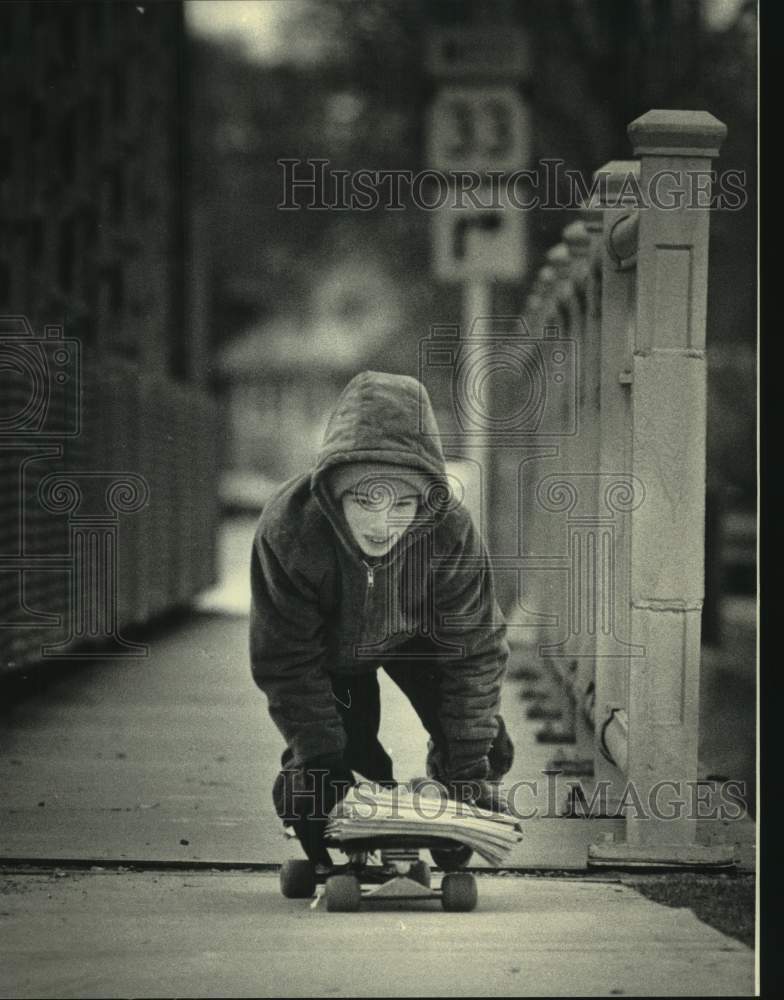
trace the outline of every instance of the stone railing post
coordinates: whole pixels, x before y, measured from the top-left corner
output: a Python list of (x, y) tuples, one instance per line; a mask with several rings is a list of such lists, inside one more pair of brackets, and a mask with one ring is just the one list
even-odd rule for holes
[[(596, 171), (594, 178), (603, 178), (600, 192), (592, 206), (593, 214), (591, 224), (601, 240), (598, 250), (601, 272), (597, 355), (599, 359), (599, 394), (597, 427), (599, 438), (599, 470), (605, 477), (626, 478), (630, 470), (627, 458), (631, 450), (629, 374), (632, 363), (630, 334), (634, 321), (636, 269), (619, 267), (611, 249), (609, 238), (620, 219), (628, 215), (634, 206), (624, 203), (623, 192), (637, 188), (641, 166), (637, 160), (609, 162)], [(602, 744), (604, 722), (617, 708), (625, 708), (628, 696), (628, 678), (632, 647), (624, 644), (629, 639), (630, 571), (629, 514), (618, 513), (614, 520), (611, 562), (612, 588), (603, 598), (609, 603), (607, 613), (613, 627), (597, 635), (594, 706), (594, 776), (596, 781), (604, 783), (606, 808), (610, 811), (621, 801), (626, 777), (604, 756)]]
[(580, 323), (579, 309), (576, 300), (572, 269), (572, 255), (566, 243), (561, 242), (551, 247), (546, 254), (547, 264), (553, 267), (556, 276), (555, 291), (555, 297), (559, 317), (558, 322), (562, 325), (561, 336), (579, 337)]
[[(697, 846), (693, 792), (697, 780), (698, 704), (703, 567), (706, 430), (706, 374), (705, 339), (709, 218), (709, 170), (727, 130), (724, 125), (708, 113), (655, 110), (632, 122), (628, 129), (635, 155), (640, 156), (640, 188), (644, 201), (638, 212), (635, 320), (615, 349), (619, 363), (616, 378), (628, 388), (628, 429), (624, 443), (626, 471), (644, 486), (645, 500), (630, 515), (630, 597), (631, 640), (644, 652), (629, 659), (627, 777), (641, 806), (626, 813), (626, 844), (593, 846), (588, 854), (596, 859), (712, 863), (711, 854), (728, 849)], [(624, 240), (637, 226), (631, 219)]]
[(529, 330), (536, 336), (540, 336), (545, 326), (556, 323), (554, 298), (556, 279), (555, 269), (547, 265), (543, 265), (538, 271), (530, 294), (523, 309), (524, 318)]
[[(563, 231), (563, 239), (570, 252), (573, 289), (573, 305), (577, 310), (579, 318), (573, 335), (579, 340), (579, 361), (575, 391), (579, 436), (572, 440), (571, 471), (583, 473), (576, 479), (580, 486), (580, 503), (593, 513), (599, 509), (598, 485), (599, 479), (599, 326), (591, 314), (594, 304), (592, 256), (596, 250), (597, 236), (593, 237), (583, 220), (568, 224)], [(584, 706), (594, 690), (596, 630), (591, 624), (591, 616), (597, 596), (590, 574), (582, 573), (582, 579), (575, 580), (573, 564), (571, 570), (569, 611), (571, 632), (574, 627), (577, 611), (576, 602), (587, 602), (588, 614), (583, 620), (579, 634), (564, 644), (561, 670), (569, 685), (572, 705), (574, 752), (555, 759), (555, 763), (567, 772), (589, 775), (593, 770), (593, 732), (584, 715)], [(569, 525), (571, 563), (575, 562), (577, 539), (572, 537), (573, 525)], [(588, 547), (582, 555), (589, 562), (592, 539), (588, 539)], [(591, 526), (583, 525), (592, 535), (596, 522)]]

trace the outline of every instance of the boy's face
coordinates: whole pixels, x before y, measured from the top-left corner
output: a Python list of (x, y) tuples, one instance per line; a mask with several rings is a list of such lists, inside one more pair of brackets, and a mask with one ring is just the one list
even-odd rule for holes
[(416, 515), (420, 495), (406, 482), (385, 477), (376, 483), (363, 483), (355, 489), (344, 493), (341, 499), (343, 512), (354, 539), (365, 554), (376, 557), (387, 554), (412, 523)]

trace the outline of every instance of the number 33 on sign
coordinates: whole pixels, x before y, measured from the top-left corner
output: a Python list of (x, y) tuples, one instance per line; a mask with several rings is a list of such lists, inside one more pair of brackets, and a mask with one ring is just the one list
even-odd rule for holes
[(508, 172), (528, 168), (530, 155), (530, 130), (524, 105), (514, 87), (499, 85), (455, 85), (441, 88), (431, 106), (428, 133), (428, 164), (432, 169), (448, 171), (499, 171)]

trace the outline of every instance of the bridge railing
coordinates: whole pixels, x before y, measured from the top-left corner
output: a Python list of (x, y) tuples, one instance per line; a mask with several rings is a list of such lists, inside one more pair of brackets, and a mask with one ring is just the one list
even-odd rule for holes
[(697, 778), (698, 703), (704, 547), (706, 425), (706, 363), (705, 344), (711, 164), (727, 131), (723, 124), (706, 112), (655, 110), (630, 123), (628, 130), (636, 160), (611, 161), (595, 173), (593, 190), (580, 220), (569, 224), (536, 275), (522, 313), (533, 336), (575, 345), (575, 429), (525, 463), (522, 518), (525, 558), (547, 555), (562, 572), (523, 572), (519, 637), (524, 636), (531, 716), (546, 721), (539, 738), (562, 747), (552, 765), (575, 776), (592, 774), (606, 811), (620, 809), (625, 817), (626, 842), (592, 844), (588, 857), (592, 863), (653, 862), (726, 863), (727, 848), (698, 845), (694, 799)]
[[(0, 676), (27, 669), (30, 665), (51, 660), (145, 656), (146, 646), (129, 638), (139, 627), (175, 609), (187, 607), (193, 597), (214, 583), (216, 568), (216, 537), (219, 514), (215, 477), (220, 467), (219, 417), (213, 396), (200, 386), (180, 384), (162, 374), (144, 372), (137, 363), (118, 358), (87, 359), (74, 370), (72, 389), (57, 383), (54, 371), (44, 386), (51, 387), (41, 405), (41, 427), (23, 419), (30, 404), (30, 385), (19, 380), (17, 398), (7, 394), (0, 402), (0, 500), (7, 514), (0, 531)], [(45, 340), (26, 334), (23, 317), (16, 317), (23, 331), (4, 352), (21, 369)]]

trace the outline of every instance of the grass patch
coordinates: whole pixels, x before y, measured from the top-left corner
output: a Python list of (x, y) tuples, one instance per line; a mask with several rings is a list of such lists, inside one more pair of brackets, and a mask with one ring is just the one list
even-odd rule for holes
[(637, 890), (648, 899), (667, 906), (691, 909), (700, 920), (723, 933), (753, 948), (755, 929), (755, 877), (751, 874), (735, 875), (723, 874), (711, 875), (692, 873), (669, 873), (660, 875), (622, 875), (621, 882)]

